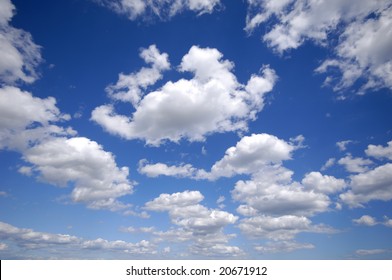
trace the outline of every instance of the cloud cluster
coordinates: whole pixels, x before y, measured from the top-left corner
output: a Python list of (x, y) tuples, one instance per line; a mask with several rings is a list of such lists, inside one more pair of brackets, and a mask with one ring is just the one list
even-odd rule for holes
[[(194, 78), (188, 79), (183, 78), (175, 82), (170, 81), (165, 83), (162, 87), (154, 91), (142, 92), (146, 85), (151, 85), (161, 76), (157, 73), (169, 67), (167, 55), (159, 52), (154, 45), (142, 51), (142, 56), (146, 62), (152, 64), (152, 71), (155, 75), (139, 78), (147, 69), (126, 76), (121, 76), (116, 86), (109, 86), (109, 90), (121, 88), (121, 91), (108, 94), (116, 99), (131, 102), (136, 109), (131, 116), (117, 114), (113, 105), (109, 104), (100, 106), (93, 110), (91, 119), (102, 126), (105, 130), (112, 134), (118, 135), (126, 139), (144, 139), (148, 144), (158, 146), (165, 140), (179, 142), (182, 138), (191, 141), (203, 141), (208, 134), (235, 131), (247, 131), (247, 121), (256, 119), (256, 114), (264, 107), (264, 95), (272, 90), (277, 79), (275, 72), (267, 66), (262, 67), (260, 74), (253, 74), (245, 85), (238, 82), (232, 71), (234, 66), (232, 62), (223, 59), (223, 54), (216, 49), (193, 46), (183, 58), (178, 68), (180, 72), (191, 72)], [(148, 56), (149, 60), (146, 60), (143, 53), (155, 53)]]
[(205, 198), (199, 191), (185, 191), (183, 192), (168, 194), (163, 194), (151, 201), (145, 203), (145, 209), (151, 211), (168, 212), (172, 223), (178, 227), (174, 230), (170, 230), (166, 232), (155, 232), (154, 235), (158, 237), (159, 242), (167, 241), (178, 242), (192, 241), (189, 251), (193, 254), (208, 256), (225, 256), (235, 257), (243, 254), (242, 250), (235, 246), (231, 246), (227, 244), (229, 240), (232, 236), (222, 233), (225, 227), (236, 222), (238, 218), (232, 214), (227, 212), (215, 209), (209, 209), (199, 203)]
[[(316, 172), (307, 173), (301, 182), (292, 181), (293, 172), (282, 165), (284, 161), (292, 159), (292, 152), (301, 147), (305, 137), (297, 137), (288, 142), (271, 135), (263, 133), (245, 136), (234, 146), (227, 149), (224, 156), (213, 165), (210, 171), (195, 168), (189, 164), (185, 164), (178, 166), (168, 166), (162, 163), (150, 164), (145, 159), (140, 163), (139, 172), (151, 177), (162, 175), (180, 177), (186, 177), (199, 180), (201, 179), (216, 180), (222, 177), (230, 177), (240, 174), (251, 175), (250, 179), (245, 181), (241, 180), (237, 182), (231, 193), (234, 201), (241, 203), (237, 209), (238, 213), (245, 217), (240, 219), (238, 226), (243, 233), (251, 238), (275, 240), (292, 240), (300, 232), (331, 233), (335, 231), (326, 225), (313, 225), (310, 217), (318, 213), (329, 211), (332, 202), (329, 195), (340, 193), (346, 188), (346, 181)], [(174, 203), (162, 197), (161, 207), (164, 200), (168, 206)], [(301, 250), (301, 246), (296, 246)]]
[[(83, 257), (90, 251), (95, 253), (93, 254), (89, 254), (90, 258), (95, 258), (107, 252), (111, 253), (113, 259), (113, 252), (136, 256), (140, 255), (144, 256), (157, 254), (155, 245), (147, 241), (143, 240), (137, 243), (131, 243), (120, 240), (110, 241), (100, 238), (89, 240), (74, 236), (65, 234), (57, 234), (42, 232), (38, 232), (31, 229), (19, 228), (3, 222), (0, 222), (0, 238), (14, 247), (15, 244), (20, 250), (23, 250), (24, 255), (31, 251), (46, 250), (52, 251), (50, 255), (60, 259), (67, 256), (66, 254), (71, 253), (74, 259), (76, 254), (80, 254), (79, 257)], [(4, 254), (7, 254), (8, 245), (3, 243), (3, 248)], [(101, 254), (96, 254), (98, 250)]]
[(15, 7), (10, 0), (0, 0), (0, 51), (1, 55), (0, 64), (0, 84), (7, 83), (11, 84), (17, 81), (22, 81), (28, 83), (34, 82), (39, 77), (35, 69), (36, 67), (42, 60), (40, 52), (40, 47), (33, 42), (31, 34), (23, 30), (12, 27), (10, 23), (15, 11)]
[(216, 7), (220, 6), (220, 0), (161, 0), (157, 1), (151, 0), (144, 1), (140, 0), (116, 0), (112, 1), (106, 0), (98, 0), (98, 2), (119, 14), (124, 15), (130, 20), (134, 20), (141, 17), (156, 17), (162, 20), (168, 19), (184, 11), (191, 11), (196, 13), (199, 15), (206, 13), (212, 13)]
[[(251, 32), (262, 23), (272, 22), (271, 29), (263, 36), (263, 40), (274, 50), (281, 53), (291, 49), (296, 49), (309, 40), (323, 46), (332, 46), (334, 58), (326, 59), (315, 71), (322, 73), (326, 72), (331, 68), (336, 68), (341, 72), (340, 76), (328, 76), (324, 83), (331, 86), (337, 91), (348, 88), (361, 79), (365, 80), (359, 92), (363, 92), (370, 89), (377, 89), (383, 87), (392, 89), (392, 53), (391, 49), (392, 9), (392, 1), (340, 0), (325, 1), (309, 0), (286, 0), (282, 1), (264, 0), (257, 1), (253, 0), (248, 0), (248, 12), (245, 31)], [(336, 46), (332, 43), (334, 36), (339, 37)]]
[(73, 183), (73, 190), (71, 195), (72, 201), (84, 203), (90, 208), (101, 209), (119, 210), (127, 207), (116, 199), (130, 193), (133, 187), (131, 182), (127, 179), (129, 171), (127, 167), (117, 168), (113, 154), (105, 151), (98, 143), (84, 137), (75, 137), (76, 132), (71, 128), (65, 128), (59, 124), (63, 121), (69, 120), (70, 116), (66, 114), (62, 114), (56, 105), (56, 100), (52, 97), (42, 99), (34, 96), (30, 93), (11, 86), (0, 88), (0, 148), (14, 150), (20, 152), (25, 160), (29, 165), (20, 167), (19, 171), (26, 175), (37, 175), (43, 181), (59, 186), (65, 186), (69, 183)]

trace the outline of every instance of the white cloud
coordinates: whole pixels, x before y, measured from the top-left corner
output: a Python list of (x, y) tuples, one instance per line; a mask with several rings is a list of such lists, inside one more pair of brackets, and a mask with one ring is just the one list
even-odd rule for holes
[(360, 250), (356, 250), (356, 254), (362, 256), (375, 255), (382, 254), (388, 252), (387, 250), (383, 249), (358, 249)]
[(114, 157), (111, 153), (107, 152), (96, 142), (83, 137), (71, 137), (77, 133), (71, 128), (65, 128), (58, 125), (59, 122), (69, 120), (70, 116), (66, 114), (62, 114), (56, 106), (56, 98), (50, 97), (44, 99), (35, 97), (30, 93), (14, 87), (7, 86), (0, 89), (0, 149), (6, 149), (18, 151), (23, 155), (23, 160), (32, 165), (19, 167), (19, 172), (28, 176), (37, 175), (44, 181), (54, 185), (63, 186), (73, 182), (74, 186), (71, 196), (73, 201), (85, 203), (91, 208), (100, 209), (120, 210), (126, 207), (116, 199), (132, 192), (132, 183), (127, 179), (128, 173), (128, 167), (117, 168)]
[(384, 220), (383, 225), (387, 226), (388, 227), (392, 227), (392, 219), (391, 219), (386, 216), (384, 216)]
[(353, 158), (351, 154), (347, 154), (347, 156), (343, 158), (341, 158), (338, 162), (339, 164), (344, 166), (347, 171), (353, 173), (360, 173), (365, 172), (369, 170), (369, 165), (374, 164), (371, 160), (358, 157), (357, 158)]
[(252, 238), (259, 238), (268, 239), (276, 241), (283, 240), (289, 240), (294, 239), (297, 234), (301, 232), (332, 233), (335, 231), (333, 229), (326, 227), (322, 225), (313, 225), (311, 221), (307, 218), (303, 216), (285, 215), (277, 217), (266, 216), (264, 215), (257, 216), (241, 220), (239, 226), (239, 227), (244, 234)]
[(374, 10), (369, 10), (368, 18), (360, 18), (349, 24), (340, 37), (339, 43), (335, 50), (337, 57), (336, 59), (328, 59), (315, 71), (322, 72), (326, 72), (330, 67), (339, 69), (343, 75), (336, 80), (334, 76), (328, 76), (325, 83), (332, 84), (335, 90), (340, 90), (351, 86), (362, 77), (366, 79), (359, 92), (360, 94), (367, 90), (378, 89), (384, 87), (392, 89), (392, 52), (390, 47), (392, 43), (392, 35), (391, 31), (392, 27), (392, 10), (391, 1), (370, 1), (379, 6)]
[(283, 160), (291, 159), (291, 154), (297, 147), (292, 143), (287, 142), (269, 134), (262, 133), (244, 137), (234, 146), (227, 149), (224, 156), (212, 166), (210, 171), (206, 171), (202, 169), (198, 169), (189, 164), (177, 166), (169, 166), (162, 163), (150, 164), (145, 160), (139, 161), (139, 172), (150, 177), (156, 177), (161, 175), (179, 177), (187, 177), (195, 179), (202, 179), (215, 180), (221, 177), (231, 177), (238, 174), (250, 174), (258, 172), (262, 169), (271, 165), (280, 165)]
[(220, 0), (166, 0), (154, 1), (150, 0), (146, 1), (138, 0), (116, 0), (112, 1), (106, 0), (102, 0), (98, 1), (103, 5), (106, 6), (119, 14), (124, 15), (130, 20), (134, 20), (141, 17), (157, 17), (162, 20), (168, 19), (184, 11), (191, 11), (196, 13), (199, 15), (206, 13), (212, 13), (216, 7), (220, 6)]
[(354, 141), (350, 140), (346, 140), (344, 141), (340, 141), (336, 143), (336, 144), (340, 151), (345, 151), (347, 150), (347, 146), (350, 144), (354, 143)]
[(365, 151), (367, 155), (372, 157), (380, 159), (385, 158), (391, 160), (392, 160), (392, 141), (388, 141), (386, 148), (381, 145), (369, 145), (367, 149)]
[(230, 177), (236, 174), (250, 174), (258, 172), (263, 167), (275, 164), (281, 164), (282, 161), (291, 159), (291, 154), (295, 147), (291, 144), (280, 139), (275, 136), (263, 133), (264, 134), (253, 134), (250, 136), (245, 136), (237, 143), (235, 147), (231, 147), (226, 150), (224, 157), (213, 165), (209, 176), (213, 178), (226, 177)]
[(321, 173), (317, 172), (311, 172), (307, 174), (306, 174), (302, 181), (302, 183), (307, 189), (322, 193), (329, 194), (335, 193), (341, 191), (346, 185), (345, 181), (342, 179), (336, 179), (335, 177), (326, 175), (322, 175)]
[(193, 177), (195, 173), (197, 170), (196, 169), (191, 166), (193, 165), (188, 164), (177, 166), (169, 166), (163, 163), (149, 164), (147, 160), (144, 159), (139, 161), (139, 165), (138, 172), (142, 174), (146, 175), (149, 177), (157, 177), (162, 175), (167, 176), (180, 177)]
[(329, 168), (335, 164), (336, 160), (335, 158), (329, 158), (326, 162), (321, 168), (320, 170), (323, 171), (327, 170)]
[(162, 194), (157, 198), (152, 201), (146, 202), (146, 209), (153, 211), (169, 211), (173, 209), (195, 205), (196, 205), (204, 199), (204, 196), (198, 191), (186, 191), (179, 193), (181, 192), (170, 194)]
[[(25, 256), (26, 252), (30, 250), (47, 249), (48, 256), (54, 255), (58, 258), (61, 259), (67, 256), (67, 252), (72, 254), (74, 259), (76, 254), (78, 257), (85, 258), (85, 254), (90, 258), (96, 258), (106, 251), (111, 253), (110, 258), (117, 258), (112, 254), (115, 252), (136, 255), (147, 255), (156, 254), (156, 249), (154, 245), (147, 241), (143, 240), (137, 243), (131, 243), (120, 240), (110, 241), (100, 238), (92, 240), (88, 240), (78, 237), (69, 235), (48, 233), (44, 232), (38, 232), (31, 229), (19, 228), (3, 222), (0, 222), (0, 237), (4, 240), (11, 242), (18, 247), (22, 248)], [(95, 254), (89, 254), (89, 250), (94, 250)], [(100, 251), (98, 255), (96, 251)]]
[(145, 203), (145, 209), (152, 211), (168, 211), (171, 221), (177, 228), (164, 232), (160, 231), (152, 232), (156, 242), (190, 242), (189, 252), (194, 255), (215, 256), (229, 256), (233, 257), (243, 255), (243, 251), (239, 247), (227, 245), (230, 239), (235, 236), (222, 233), (225, 227), (236, 222), (238, 218), (232, 214), (224, 211), (213, 209), (209, 209), (199, 203), (205, 198), (199, 191), (185, 191), (171, 194), (163, 194), (151, 201)]
[(227, 225), (235, 223), (238, 217), (224, 211), (209, 209), (199, 204), (204, 198), (199, 191), (185, 191), (180, 193), (166, 194), (162, 194), (157, 198), (151, 201), (147, 202), (145, 208), (152, 211), (168, 211), (172, 221), (176, 225), (188, 230), (196, 234), (205, 234), (218, 232)]
[(14, 87), (7, 86), (0, 88), (0, 149), (5, 148), (22, 151), (31, 145), (52, 135), (72, 135), (76, 133), (70, 128), (62, 128), (52, 123), (68, 120), (70, 116), (66, 114), (62, 114), (56, 105), (56, 101), (52, 96), (45, 99), (35, 97), (30, 93)]
[(160, 89), (139, 95), (144, 97), (135, 106), (135, 112), (130, 116), (120, 115), (115, 112), (114, 105), (103, 105), (93, 110), (91, 119), (105, 128), (109, 133), (118, 135), (126, 139), (144, 139), (149, 145), (160, 145), (162, 141), (167, 140), (175, 142), (185, 139), (192, 141), (203, 141), (207, 135), (218, 132), (247, 131), (247, 122), (256, 118), (256, 114), (264, 107), (264, 95), (271, 91), (277, 79), (275, 72), (267, 66), (263, 67), (260, 74), (253, 74), (246, 85), (240, 84), (232, 71), (234, 65), (230, 61), (222, 59), (223, 55), (215, 49), (193, 46), (183, 58), (178, 70), (182, 72), (190, 72), (195, 76), (191, 79), (181, 79), (175, 82), (170, 81), (163, 85)]
[(279, 241), (277, 242), (269, 242), (264, 246), (257, 246), (256, 245), (255, 250), (263, 254), (270, 254), (286, 252), (290, 252), (298, 250), (308, 249), (312, 249), (316, 247), (312, 244), (306, 243), (300, 243), (293, 241)]
[(317, 213), (328, 211), (331, 201), (327, 195), (309, 190), (297, 182), (291, 182), (291, 178), (292, 172), (281, 167), (277, 169), (275, 168), (266, 169), (254, 176), (251, 180), (245, 181), (238, 181), (235, 186), (232, 192), (232, 196), (234, 200), (246, 203), (239, 206), (238, 211), (243, 215), (252, 216), (258, 214), (264, 214), (277, 216), (282, 215), (300, 215), (311, 216)]
[(31, 34), (23, 30), (14, 28), (9, 25), (14, 13), (15, 9), (14, 5), (12, 4), (10, 0), (0, 0), (0, 79), (0, 83), (13, 83), (19, 80), (29, 83), (34, 82), (38, 76), (34, 68), (41, 62), (40, 47), (33, 42)]
[(49, 183), (60, 186), (65, 186), (71, 182), (75, 184), (71, 196), (73, 201), (85, 203), (91, 208), (98, 209), (104, 209), (117, 210), (127, 207), (115, 199), (119, 197), (132, 193), (132, 183), (127, 179), (129, 171), (127, 167), (118, 168), (116, 164), (113, 155), (109, 152), (104, 151), (102, 147), (96, 142), (83, 137), (65, 138), (59, 137), (43, 142), (25, 151), (23, 158), (33, 165), (33, 170), (39, 173), (40, 178)]
[(354, 219), (353, 221), (355, 224), (367, 226), (374, 226), (378, 224), (378, 223), (374, 217), (368, 215), (364, 215), (358, 219)]
[[(263, 37), (265, 43), (279, 53), (299, 47), (307, 41), (311, 41), (323, 46), (332, 46), (336, 58), (326, 59), (315, 72), (325, 72), (331, 67), (337, 67), (342, 73), (341, 77), (328, 76), (324, 84), (331, 84), (335, 90), (341, 90), (351, 86), (362, 77), (366, 81), (360, 91), (383, 87), (392, 88), (391, 70), (392, 66), (392, 53), (390, 48), (392, 37), (388, 35), (392, 29), (392, 10), (391, 1), (377, 0), (373, 1), (361, 0), (333, 0), (329, 1), (307, 0), (284, 0), (280, 1), (268, 0), (255, 1), (248, 0), (248, 11), (246, 29), (250, 33), (261, 24), (269, 22), (271, 27)], [(332, 37), (337, 35), (339, 39), (334, 46), (333, 40), (327, 41)]]
[(170, 64), (168, 60), (168, 55), (165, 53), (161, 54), (155, 45), (151, 45), (148, 49), (142, 49), (140, 55), (145, 62), (152, 65), (150, 68), (143, 67), (137, 72), (128, 75), (121, 73), (116, 84), (108, 86), (106, 90), (111, 98), (125, 102), (129, 102), (136, 106), (137, 106), (141, 99), (143, 94), (143, 90), (154, 84), (162, 78), (162, 71), (170, 69)]
[(392, 163), (387, 163), (387, 164), (380, 166), (368, 171), (355, 175), (351, 176), (350, 188), (347, 192), (340, 195), (341, 200), (346, 203), (351, 207), (358, 207), (363, 206), (362, 204), (368, 202), (372, 200), (377, 200), (388, 201), (392, 199)]
[(8, 247), (8, 245), (4, 243), (0, 243), (0, 251), (3, 251), (7, 249)]

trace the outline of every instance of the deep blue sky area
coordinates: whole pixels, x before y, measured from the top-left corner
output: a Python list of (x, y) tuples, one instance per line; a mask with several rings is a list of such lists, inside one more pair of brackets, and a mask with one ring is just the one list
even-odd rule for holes
[(156, 1), (96, 0), (48, 1), (0, 0), (0, 168), (0, 259), (381, 259), (392, 259), (392, 92), (392, 2), (388, 0), (367, 4), (349, 0), (339, 2), (295, 0), (281, 1), (178, 0)]

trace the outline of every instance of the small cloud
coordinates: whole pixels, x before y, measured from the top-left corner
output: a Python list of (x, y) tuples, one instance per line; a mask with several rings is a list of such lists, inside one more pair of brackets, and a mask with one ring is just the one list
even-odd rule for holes
[(354, 141), (350, 140), (346, 140), (344, 141), (340, 141), (336, 143), (336, 144), (340, 151), (345, 151), (347, 150), (347, 146), (350, 144), (355, 143)]
[(382, 254), (387, 252), (387, 250), (383, 249), (360, 249), (355, 251), (356, 254), (362, 256), (375, 255)]
[(336, 160), (335, 158), (331, 158), (327, 160), (325, 164), (321, 167), (321, 171), (324, 171), (331, 167), (335, 164)]
[(375, 218), (372, 217), (368, 215), (365, 215), (358, 219), (354, 219), (353, 222), (358, 225), (373, 226), (377, 225), (378, 223)]

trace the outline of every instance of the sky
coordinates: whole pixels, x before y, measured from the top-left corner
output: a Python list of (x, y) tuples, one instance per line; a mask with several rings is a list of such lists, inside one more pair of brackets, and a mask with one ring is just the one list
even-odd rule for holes
[(0, 259), (392, 259), (392, 0), (278, 0), (89, 0), (51, 1), (0, 0)]

